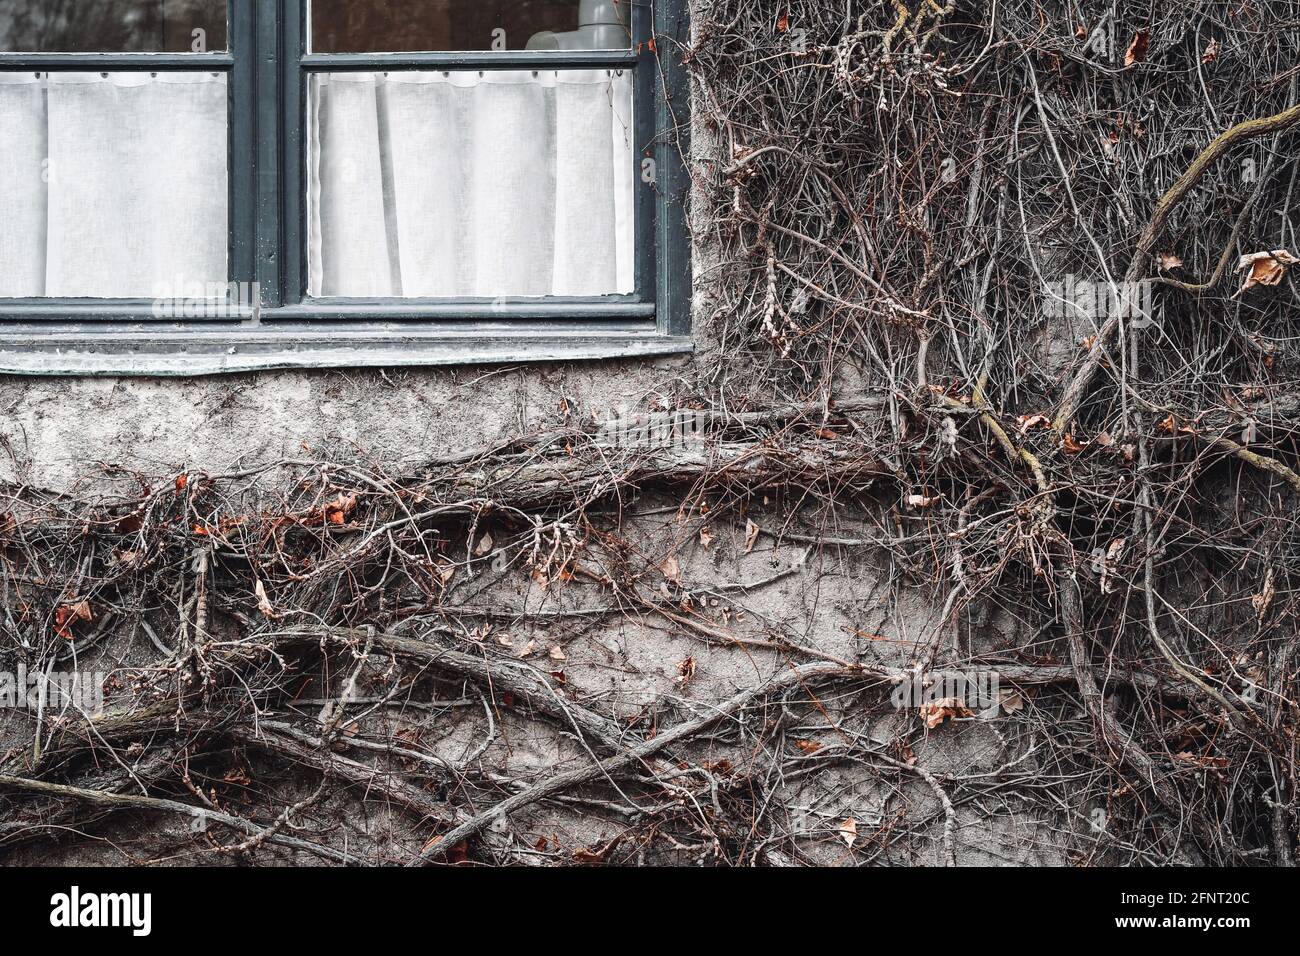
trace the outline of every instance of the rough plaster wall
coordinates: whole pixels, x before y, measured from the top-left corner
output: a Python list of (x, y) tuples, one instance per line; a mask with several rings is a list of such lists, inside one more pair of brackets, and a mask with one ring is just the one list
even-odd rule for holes
[(194, 469), (216, 474), (256, 462), (320, 453), (392, 468), (471, 449), (558, 422), (564, 400), (581, 416), (606, 415), (622, 407), (644, 408), (652, 395), (667, 399), (681, 388), (674, 380), (687, 373), (691, 359), (676, 358), (628, 363), (593, 362), (546, 366), (378, 371), (277, 372), (184, 379), (0, 377), (0, 476), (56, 489), (72, 488), (100, 461), (150, 473)]

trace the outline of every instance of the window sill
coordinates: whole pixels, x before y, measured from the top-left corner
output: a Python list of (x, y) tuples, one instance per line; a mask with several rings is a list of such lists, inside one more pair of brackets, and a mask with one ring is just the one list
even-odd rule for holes
[(693, 352), (690, 337), (665, 335), (649, 327), (599, 329), (566, 327), (552, 322), (543, 327), (477, 323), (443, 328), (394, 325), (303, 327), (244, 326), (215, 329), (210, 326), (182, 328), (90, 326), (0, 326), (0, 373), (23, 375), (196, 376), (280, 369), (402, 367), (644, 358)]

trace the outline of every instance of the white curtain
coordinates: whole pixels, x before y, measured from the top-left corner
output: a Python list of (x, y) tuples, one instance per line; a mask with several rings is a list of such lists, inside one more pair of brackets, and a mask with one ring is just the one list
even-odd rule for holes
[(596, 295), (633, 291), (633, 200), (632, 81), (625, 70), (324, 73), (312, 79), (309, 262), (310, 292), (316, 296), (393, 297)]
[(144, 73), (0, 73), (0, 297), (155, 297), (198, 285), (227, 280), (227, 96), (225, 75), (204, 72)]

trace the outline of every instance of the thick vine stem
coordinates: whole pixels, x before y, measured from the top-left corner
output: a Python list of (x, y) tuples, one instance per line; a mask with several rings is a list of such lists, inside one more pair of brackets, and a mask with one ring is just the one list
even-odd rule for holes
[[(1225, 152), (1238, 143), (1255, 137), (1288, 129), (1300, 121), (1300, 103), (1271, 116), (1248, 120), (1237, 124), (1217, 136), (1196, 158), (1156, 204), (1152, 217), (1139, 238), (1125, 276), (1126, 284), (1138, 280), (1148, 272), (1153, 248), (1174, 208), (1200, 180), (1206, 172)], [(1067, 431), (1104, 357), (1121, 320), (1117, 312), (1105, 321), (1093, 339), (1080, 366), (1071, 377), (1060, 398), (1053, 423), (1056, 433), (1063, 434)]]

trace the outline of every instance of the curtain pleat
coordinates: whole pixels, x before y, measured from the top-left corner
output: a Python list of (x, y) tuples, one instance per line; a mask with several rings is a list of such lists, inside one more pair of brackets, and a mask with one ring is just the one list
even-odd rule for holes
[(406, 72), (319, 75), (313, 81), (310, 206), (310, 288), (314, 295), (360, 297), (396, 295), (410, 297), (599, 295), (633, 290), (631, 86), (630, 75), (574, 70), (564, 71)]
[(0, 182), (0, 295), (11, 297), (159, 297), (227, 281), (227, 99), (225, 74), (188, 73), (107, 73), (0, 74), (0, 166), (7, 172)]

